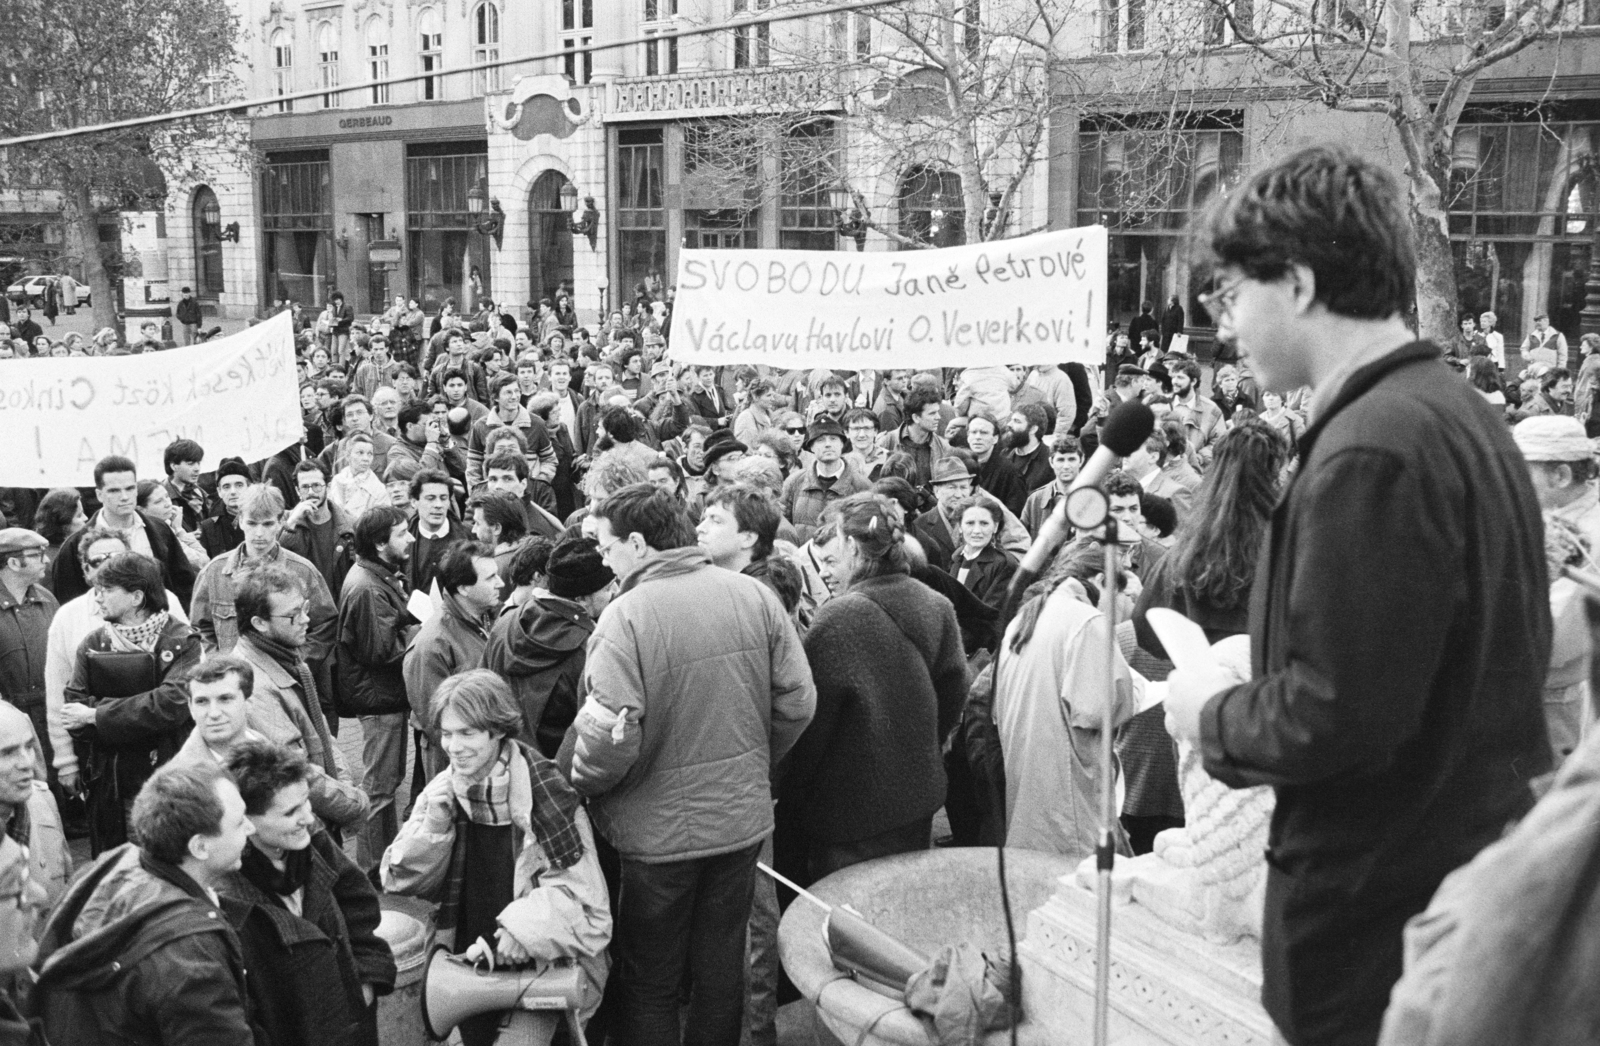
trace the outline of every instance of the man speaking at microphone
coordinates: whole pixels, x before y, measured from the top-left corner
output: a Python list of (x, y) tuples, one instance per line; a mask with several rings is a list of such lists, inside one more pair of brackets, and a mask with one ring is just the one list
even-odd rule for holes
[(1200, 747), (1208, 773), (1232, 787), (1274, 785), (1263, 931), (1263, 1002), (1284, 1040), (1296, 1046), (1352, 1046), (1376, 1042), (1391, 989), (1402, 970), (1402, 929), (1450, 871), (1468, 861), (1532, 805), (1528, 780), (1550, 768), (1540, 700), (1551, 632), (1540, 511), (1524, 465), (1503, 422), (1472, 387), (1447, 369), (1437, 346), (1416, 340), (1404, 321), (1414, 301), (1416, 258), (1404, 196), (1386, 171), (1337, 148), (1316, 146), (1256, 174), (1209, 212), (1195, 242), (1210, 254), (1216, 288), (1204, 301), (1223, 338), (1237, 342), (1263, 387), (1281, 392), (1311, 385), (1310, 426), (1299, 442), (1299, 470), (1274, 512), (1250, 607), (1253, 681), (1235, 687), (1213, 672), (1174, 672), (1167, 697), (1168, 730)]

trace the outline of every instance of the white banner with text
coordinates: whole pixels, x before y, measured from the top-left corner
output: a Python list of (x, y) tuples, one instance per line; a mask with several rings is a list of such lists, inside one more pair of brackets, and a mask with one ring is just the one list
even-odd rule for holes
[(292, 321), (285, 312), (239, 333), (194, 346), (141, 355), (0, 360), (0, 485), (28, 487), (91, 486), (94, 463), (114, 453), (133, 459), (142, 478), (164, 478), (163, 451), (174, 439), (192, 438), (205, 448), (207, 469), (225, 457), (238, 456), (249, 462), (259, 461), (300, 440), (302, 431)]
[(1103, 362), (1106, 324), (1107, 232), (1104, 226), (1090, 226), (974, 245), (917, 251), (857, 253), (780, 250), (680, 250), (668, 354), (675, 360), (702, 365), (764, 364), (785, 369), (876, 369)]

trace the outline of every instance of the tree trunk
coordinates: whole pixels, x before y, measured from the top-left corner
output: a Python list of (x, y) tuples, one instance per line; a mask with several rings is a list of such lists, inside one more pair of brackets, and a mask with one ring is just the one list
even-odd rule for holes
[(1448, 168), (1441, 174), (1422, 167), (1413, 161), (1408, 173), (1410, 177), (1410, 216), (1417, 254), (1416, 299), (1419, 336), (1445, 347), (1458, 333), (1458, 296), (1451, 245), (1448, 234), (1448, 220), (1443, 203), (1441, 187), (1448, 183)]
[(92, 312), (96, 330), (109, 326), (121, 332), (117, 324), (117, 304), (112, 285), (104, 264), (100, 245), (98, 216), (89, 186), (68, 180), (62, 193), (64, 229), (68, 250), (80, 260), (83, 282), (89, 286), (92, 297)]
[(1417, 257), (1416, 296), (1419, 336), (1445, 346), (1459, 333), (1457, 289), (1451, 243), (1442, 225), (1436, 218), (1412, 207), (1412, 222), (1415, 232)]

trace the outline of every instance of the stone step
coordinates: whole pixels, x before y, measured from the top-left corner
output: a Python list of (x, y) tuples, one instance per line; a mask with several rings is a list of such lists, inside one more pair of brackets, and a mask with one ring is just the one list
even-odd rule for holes
[[(1123, 1046), (1272, 1046), (1273, 1026), (1260, 1004), (1259, 946), (1255, 940), (1220, 946), (1171, 927), (1135, 903), (1116, 907), (1113, 912), (1110, 1040)], [(1069, 1043), (1091, 1042), (1094, 1009), (1096, 900), (1093, 892), (1077, 886), (1070, 877), (1063, 877), (1049, 901), (1029, 914), (1025, 939), (1018, 945), (1023, 971), (1024, 1008), (1028, 1022), (1049, 1027)]]

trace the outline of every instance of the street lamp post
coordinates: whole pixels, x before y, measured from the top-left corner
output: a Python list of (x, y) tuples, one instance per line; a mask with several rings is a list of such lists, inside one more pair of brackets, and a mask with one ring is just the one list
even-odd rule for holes
[(868, 228), (867, 218), (858, 208), (852, 190), (845, 184), (841, 182), (829, 189), (829, 204), (835, 214), (836, 230), (839, 235), (854, 239), (858, 252), (863, 250)]

